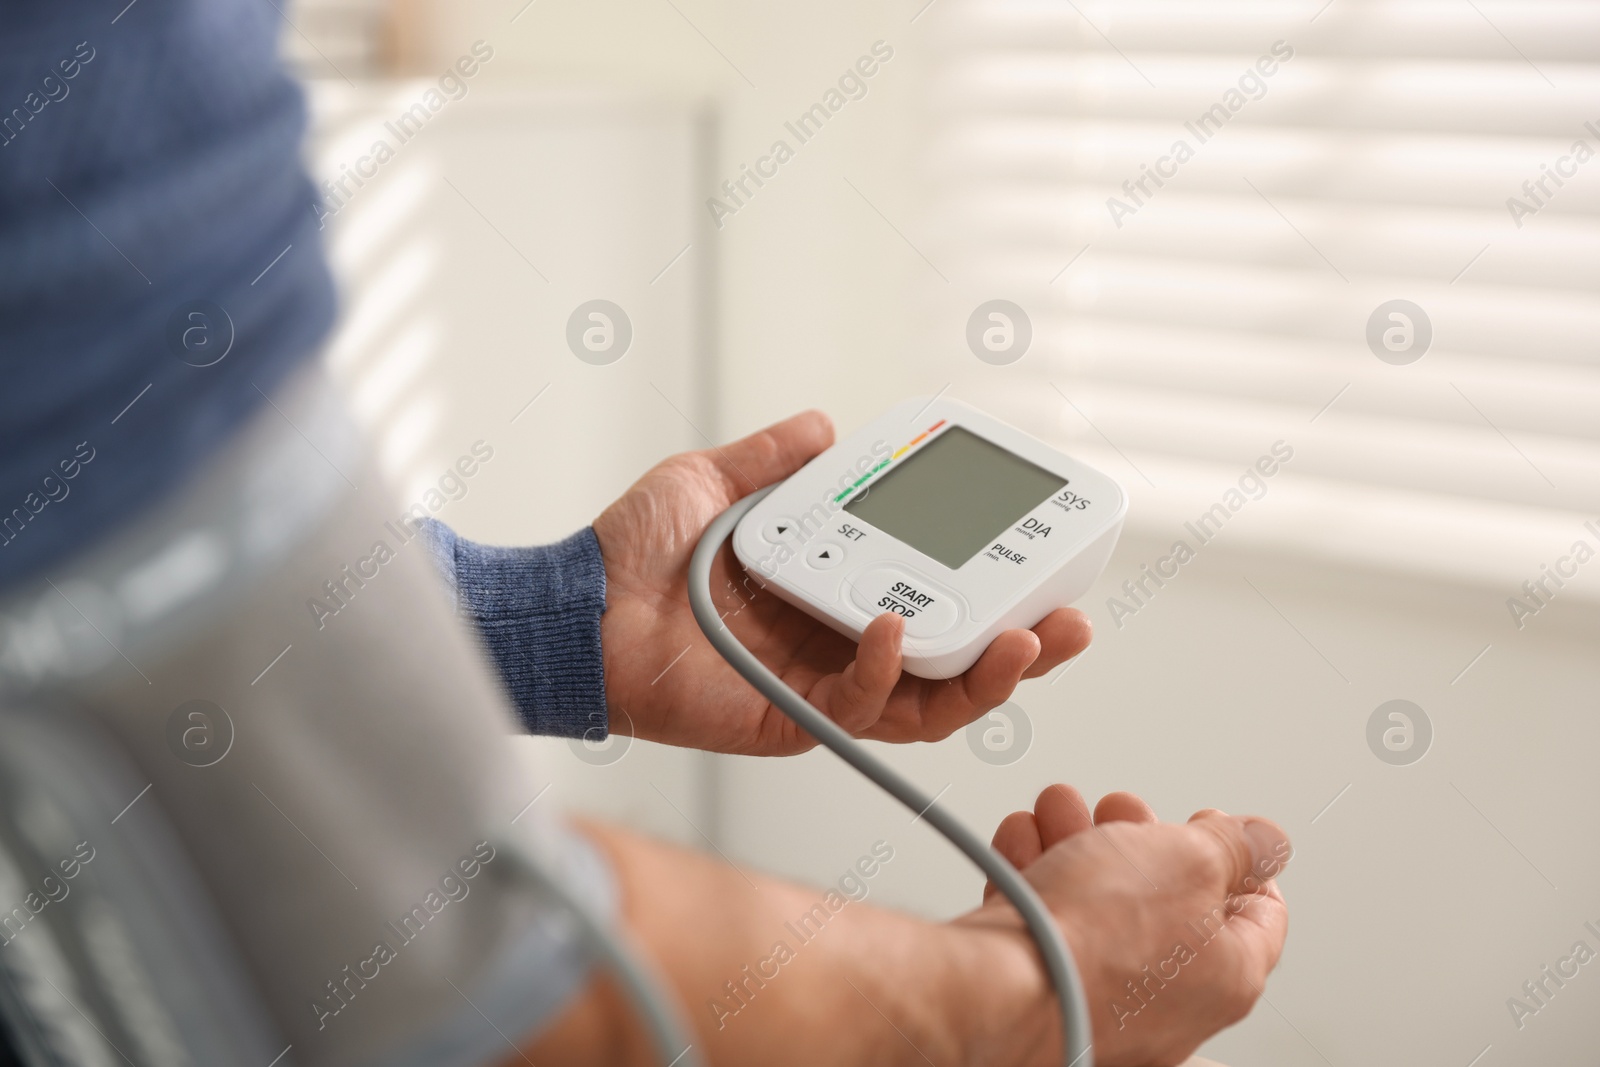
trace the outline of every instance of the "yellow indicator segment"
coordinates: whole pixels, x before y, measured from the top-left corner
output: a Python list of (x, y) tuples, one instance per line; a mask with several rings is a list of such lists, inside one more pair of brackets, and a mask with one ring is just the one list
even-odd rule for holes
[(931, 435), (946, 423), (947, 419), (941, 419), (896, 451), (889, 457), (881, 461), (834, 498), (835, 504), (848, 496), (877, 473)]

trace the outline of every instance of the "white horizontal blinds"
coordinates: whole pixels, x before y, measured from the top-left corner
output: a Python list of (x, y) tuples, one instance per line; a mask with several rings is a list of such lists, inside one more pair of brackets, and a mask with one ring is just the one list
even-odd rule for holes
[[(1296, 453), (1239, 537), (1348, 560), (1512, 585), (1569, 545), (1600, 510), (1600, 4), (1503, 2), (1273, 3), (1014, 3), (952, 2), (939, 11), (926, 171), (934, 194), (923, 230), (931, 258), (967, 283), (1019, 302), (1033, 319), (1034, 345), (1023, 361), (961, 383), (971, 393), (1107, 465), (1134, 494), (1133, 524), (1159, 536), (1214, 501), (1250, 462), (1281, 437)], [(1365, 342), (1368, 315), (1393, 297), (1415, 301), (1432, 321), (1432, 346), (1421, 360), (1401, 367), (1378, 360)], [(950, 288), (933, 280), (930, 300), (950, 303)]]

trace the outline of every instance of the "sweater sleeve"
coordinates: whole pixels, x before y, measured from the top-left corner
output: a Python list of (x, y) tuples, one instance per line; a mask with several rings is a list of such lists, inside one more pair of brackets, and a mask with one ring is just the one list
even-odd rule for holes
[(524, 725), (533, 733), (600, 740), (607, 736), (608, 725), (599, 622), (605, 608), (606, 576), (598, 542), (592, 527), (548, 546), (502, 547), (483, 545), (461, 537), (442, 523), (429, 518), (421, 529), (451, 592), (456, 612), (472, 621)]

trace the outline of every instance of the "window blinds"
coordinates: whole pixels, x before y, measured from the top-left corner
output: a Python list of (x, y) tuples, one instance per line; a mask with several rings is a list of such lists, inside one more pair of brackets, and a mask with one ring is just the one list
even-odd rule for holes
[[(1035, 335), (1026, 357), (972, 386), (996, 412), (1048, 435), (1118, 476), (1131, 491), (1133, 530), (1174, 537), (1278, 440), (1295, 450), (1259, 505), (1224, 534), (1239, 544), (1513, 590), (1581, 538), (1600, 544), (1583, 523), (1600, 517), (1600, 3), (1451, 2), (1012, 2), (951, 0), (936, 8), (925, 173), (932, 192), (923, 234), (933, 262), (958, 265), (1028, 311)], [(1387, 351), (1381, 333), (1405, 324), (1379, 314), (1374, 347), (1367, 340), (1375, 310), (1397, 298), (1418, 306), (1411, 336), (1432, 332), (1425, 354)], [(949, 299), (949, 288), (930, 276), (930, 299)]]

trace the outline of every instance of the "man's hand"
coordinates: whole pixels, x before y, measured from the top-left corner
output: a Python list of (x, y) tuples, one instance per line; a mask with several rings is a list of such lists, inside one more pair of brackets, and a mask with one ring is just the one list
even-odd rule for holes
[[(1088, 999), (1096, 1061), (1105, 1066), (1178, 1064), (1212, 1034), (1247, 1015), (1279, 957), (1287, 932), (1287, 908), (1274, 880), (1291, 855), (1287, 835), (1273, 823), (1259, 818), (1234, 818), (1211, 808), (1194, 814), (1186, 825), (1160, 824), (1147, 804), (1129, 792), (1108, 794), (1091, 814), (1081, 795), (1069, 786), (1055, 785), (1041, 793), (1033, 811), (1008, 815), (996, 832), (993, 845), (1027, 876), (1060, 922), (1077, 959)], [(1035, 1063), (1059, 1062), (1059, 1015), (1046, 1003), (1024, 1017), (1049, 1023), (1003, 1027), (992, 1048), (994, 1062), (1026, 1062), (1026, 1049), (1044, 1050)], [(992, 886), (986, 888), (984, 906), (957, 921), (959, 925), (1017, 931), (1021, 920)], [(1053, 997), (1029, 944), (1021, 944), (1041, 998)]]
[[(795, 886), (734, 868), (724, 858), (684, 851), (597, 823), (582, 827), (610, 861), (625, 922), (673, 986), (696, 1031), (695, 1045), (712, 1065), (870, 1067), (1059, 1067), (1063, 1057), (1059, 1008), (1035, 947), (1014, 910), (999, 897), (952, 923), (937, 923), (883, 909), (866, 899), (828, 904), (823, 889)], [(1273, 823), (1201, 811), (1185, 825), (1161, 824), (1137, 797), (1113, 793), (1091, 817), (1078, 793), (1052, 786), (1032, 811), (1011, 816), (997, 835), (996, 845), (1020, 865), (1066, 933), (1086, 987), (1096, 1062), (1106, 1067), (1173, 1067), (1214, 1032), (1245, 1015), (1281, 952), (1287, 925), (1283, 900), (1270, 880), (1290, 853), (1287, 840)], [(570, 1004), (527, 1051), (507, 1058), (505, 1067), (551, 1062), (578, 1067), (639, 1067), (660, 1062), (634, 1006), (611, 981), (600, 980)]]
[[(832, 424), (821, 412), (806, 412), (725, 447), (673, 456), (651, 470), (594, 522), (607, 573), (607, 609), (602, 619), (602, 642), (611, 730), (680, 746), (746, 754), (779, 755), (805, 751), (815, 743), (750, 687), (707, 643), (693, 618), (687, 599), (687, 567), (697, 540), (713, 518), (738, 499), (792, 474), (833, 442)], [(1087, 647), (1091, 631), (1087, 618), (1071, 608), (1053, 612), (1032, 629), (1003, 632), (967, 672), (947, 681), (929, 681), (901, 674), (901, 620), (889, 614), (868, 625), (859, 645), (767, 592), (740, 567), (729, 546), (724, 545), (712, 570), (713, 595), (735, 635), (795, 690), (856, 736), (898, 742), (941, 739), (1007, 700), (1020, 679), (1042, 675)]]

